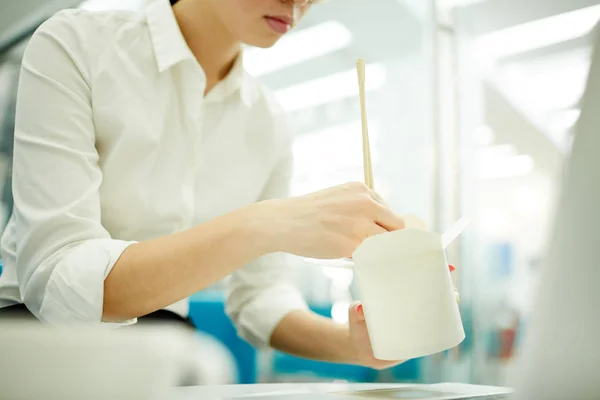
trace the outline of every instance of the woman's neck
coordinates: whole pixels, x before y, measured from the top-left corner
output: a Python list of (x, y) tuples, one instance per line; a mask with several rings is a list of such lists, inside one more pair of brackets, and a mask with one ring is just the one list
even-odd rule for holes
[(231, 34), (217, 16), (212, 13), (210, 1), (179, 1), (173, 7), (174, 13), (186, 42), (206, 74), (207, 82), (205, 95), (220, 81), (227, 76), (240, 52), (241, 44), (233, 38)]

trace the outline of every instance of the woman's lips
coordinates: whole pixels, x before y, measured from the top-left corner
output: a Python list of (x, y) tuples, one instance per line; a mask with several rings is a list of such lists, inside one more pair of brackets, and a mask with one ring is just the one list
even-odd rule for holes
[(274, 31), (279, 34), (284, 34), (291, 30), (292, 26), (292, 24), (287, 20), (283, 18), (266, 16), (265, 19), (267, 23), (273, 31)]

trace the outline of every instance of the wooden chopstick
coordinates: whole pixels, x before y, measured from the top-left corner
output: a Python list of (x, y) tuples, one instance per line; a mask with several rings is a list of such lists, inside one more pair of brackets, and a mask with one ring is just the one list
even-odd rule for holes
[(372, 190), (374, 190), (374, 184), (371, 159), (367, 117), (365, 85), (365, 60), (361, 58), (357, 62), (357, 67), (360, 101), (361, 111), (362, 131), (363, 153), (363, 163), (365, 184)]

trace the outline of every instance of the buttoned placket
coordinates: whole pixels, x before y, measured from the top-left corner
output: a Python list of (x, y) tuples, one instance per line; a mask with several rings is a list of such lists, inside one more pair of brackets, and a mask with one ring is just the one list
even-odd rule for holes
[(180, 65), (183, 76), (179, 83), (183, 86), (180, 89), (182, 94), (185, 119), (184, 124), (186, 131), (186, 137), (189, 143), (187, 155), (189, 167), (182, 182), (182, 190), (183, 202), (185, 206), (184, 218), (181, 223), (181, 230), (189, 228), (194, 218), (196, 203), (196, 178), (202, 154), (202, 146), (204, 138), (204, 133), (202, 129), (204, 116), (204, 93), (206, 86), (206, 77), (204, 72), (196, 60), (188, 60)]

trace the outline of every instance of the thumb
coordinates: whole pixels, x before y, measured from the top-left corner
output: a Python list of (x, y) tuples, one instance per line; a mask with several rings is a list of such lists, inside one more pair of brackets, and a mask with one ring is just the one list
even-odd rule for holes
[(363, 308), (362, 303), (358, 302), (355, 302), (350, 305), (349, 312), (349, 321), (351, 324), (356, 323), (363, 323), (365, 320)]

